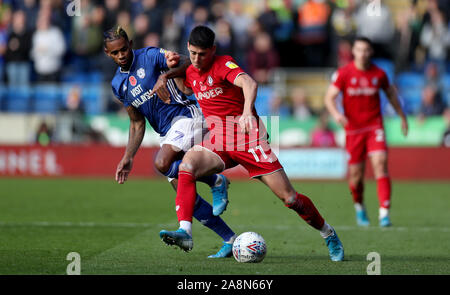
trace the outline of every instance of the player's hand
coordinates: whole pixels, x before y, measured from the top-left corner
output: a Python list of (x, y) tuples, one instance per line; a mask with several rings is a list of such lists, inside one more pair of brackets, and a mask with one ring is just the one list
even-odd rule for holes
[(256, 119), (253, 115), (252, 113), (243, 113), (239, 119), (239, 123), (241, 130), (241, 132), (248, 134), (253, 128), (257, 126), (256, 123)]
[(124, 157), (119, 163), (117, 167), (115, 177), (116, 181), (120, 184), (122, 184), (127, 180), (128, 176), (131, 171), (133, 163), (133, 160), (128, 158), (126, 158)]
[(344, 115), (339, 113), (340, 114), (335, 115), (334, 118), (336, 122), (340, 124), (340, 125), (344, 127), (348, 124), (348, 120)]
[(171, 51), (166, 51), (165, 53), (165, 57), (167, 65), (169, 68), (173, 68), (177, 66), (180, 60), (180, 57), (178, 53)]
[(405, 137), (407, 136), (408, 132), (408, 127), (409, 129), (407, 120), (404, 116), (402, 119), (401, 126), (402, 132)]
[(166, 75), (165, 74), (161, 74), (158, 78), (158, 79), (153, 88), (151, 92), (151, 95), (155, 93), (156, 93), (161, 100), (166, 104), (170, 104), (170, 94), (168, 90), (167, 85), (168, 80)]

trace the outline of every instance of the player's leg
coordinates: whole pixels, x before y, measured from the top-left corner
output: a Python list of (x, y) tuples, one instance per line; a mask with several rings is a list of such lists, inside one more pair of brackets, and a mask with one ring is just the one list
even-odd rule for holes
[(363, 200), (364, 186), (364, 180), (365, 162), (354, 164), (349, 164), (348, 169), (348, 181), (353, 201), (356, 215), (356, 221), (359, 226), (369, 226), (370, 224), (366, 211)]
[(184, 250), (187, 251), (191, 250), (193, 246), (192, 237), (192, 218), (195, 205), (196, 193), (196, 179), (207, 175), (211, 175), (223, 171), (225, 167), (224, 163), (218, 155), (201, 147), (197, 148), (194, 147), (187, 152), (184, 156), (182, 162), (179, 167), (179, 173), (176, 203), (176, 207), (177, 215), (180, 227), (176, 232), (164, 231), (159, 232), (162, 239), (173, 239), (175, 244), (179, 246)]
[(266, 184), (285, 205), (287, 207), (293, 210), (304, 220), (311, 226), (318, 230), (323, 238), (324, 238), (328, 248), (330, 256), (333, 261), (341, 261), (344, 257), (344, 250), (342, 244), (333, 228), (327, 224), (316, 208), (311, 200), (306, 196), (296, 192), (289, 180), (283, 169), (281, 169), (270, 174), (264, 175), (259, 177), (262, 182)]
[(392, 225), (390, 220), (389, 211), (391, 203), (391, 181), (388, 173), (387, 160), (387, 153), (384, 151), (377, 152), (373, 152), (370, 154), (370, 158), (373, 169), (374, 175), (377, 185), (377, 193), (379, 201), (379, 224), (384, 227)]
[(348, 183), (352, 197), (356, 215), (356, 221), (359, 226), (369, 226), (370, 223), (365, 209), (363, 196), (364, 192), (364, 177), (366, 153), (366, 136), (363, 132), (358, 134), (348, 135), (346, 137), (346, 149), (349, 156), (348, 163)]
[[(208, 258), (220, 258), (231, 257), (232, 253), (232, 245), (235, 238), (235, 234), (228, 225), (224, 222), (222, 218), (218, 216), (214, 216), (212, 213), (212, 206), (199, 195), (197, 193), (193, 215), (201, 224), (207, 227), (212, 230), (223, 239), (223, 244), (220, 250), (215, 254), (208, 256)], [(178, 180), (173, 178), (168, 180), (176, 192), (177, 190)]]

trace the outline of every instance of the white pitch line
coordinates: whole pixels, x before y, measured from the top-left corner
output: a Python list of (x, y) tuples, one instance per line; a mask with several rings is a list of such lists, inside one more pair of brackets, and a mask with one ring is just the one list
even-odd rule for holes
[[(167, 223), (163, 224), (149, 223), (132, 223), (128, 222), (110, 223), (86, 222), (62, 222), (40, 221), (34, 221), (30, 222), (0, 222), (0, 227), (107, 227), (114, 228), (112, 227), (122, 228), (140, 228), (163, 227), (176, 227), (177, 223)], [(377, 226), (362, 227), (356, 226), (347, 226), (343, 225), (341, 226), (334, 226), (335, 229), (341, 231), (350, 231), (359, 230), (363, 231), (370, 230), (395, 231), (425, 231), (423, 232), (431, 231), (450, 232), (450, 227), (443, 227), (439, 226), (435, 227), (404, 227), (394, 226), (385, 228), (381, 228)], [(252, 226), (244, 225), (234, 225), (233, 228), (247, 229), (250, 228), (270, 229), (283, 230), (302, 229), (300, 226), (292, 225), (272, 225), (268, 226), (264, 225), (250, 225)]]

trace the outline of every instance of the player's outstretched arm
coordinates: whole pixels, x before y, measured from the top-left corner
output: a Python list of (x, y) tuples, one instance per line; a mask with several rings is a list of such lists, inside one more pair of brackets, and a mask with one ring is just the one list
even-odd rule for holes
[(335, 121), (344, 127), (348, 122), (347, 118), (342, 114), (339, 111), (336, 105), (336, 99), (338, 96), (340, 92), (339, 88), (333, 85), (330, 85), (325, 95), (324, 103), (328, 111)]
[[(185, 56), (171, 51), (167, 51), (165, 54), (166, 62), (170, 70), (167, 72), (160, 75), (152, 90), (153, 94), (155, 92), (162, 101), (166, 103), (170, 103), (170, 94), (167, 88), (167, 83), (169, 79), (178, 78), (184, 78), (187, 69), (191, 63), (189, 59)], [(177, 79), (174, 79), (178, 87)], [(184, 92), (181, 88), (179, 89)]]
[(407, 119), (405, 113), (404, 113), (399, 100), (396, 89), (393, 85), (390, 85), (386, 90), (386, 95), (389, 101), (397, 113), (400, 117), (402, 122), (401, 124), (402, 131), (405, 137), (408, 133), (408, 124)]
[(245, 100), (244, 105), (244, 109), (240, 119), (239, 120), (240, 127), (242, 132), (249, 133), (250, 130), (253, 129), (253, 122), (255, 119), (253, 115), (254, 104), (257, 96), (257, 92), (258, 84), (253, 78), (246, 74), (242, 74), (237, 76), (234, 82), (235, 85), (243, 89), (244, 98)]
[(119, 184), (123, 184), (127, 180), (128, 176), (131, 171), (133, 163), (133, 159), (143, 139), (145, 132), (145, 118), (138, 110), (131, 106), (127, 106), (127, 110), (130, 120), (129, 137), (124, 156), (117, 166), (115, 178)]

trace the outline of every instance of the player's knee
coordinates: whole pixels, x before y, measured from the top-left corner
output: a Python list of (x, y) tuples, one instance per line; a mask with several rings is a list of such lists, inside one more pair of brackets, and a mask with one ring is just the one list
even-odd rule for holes
[(161, 157), (157, 157), (155, 160), (154, 164), (156, 168), (159, 172), (163, 173), (163, 174), (167, 172), (170, 168), (171, 163), (167, 160), (166, 159)]
[(179, 168), (180, 171), (186, 171), (192, 173), (194, 173), (194, 169), (193, 164), (189, 159), (183, 159), (182, 163), (180, 163)]

